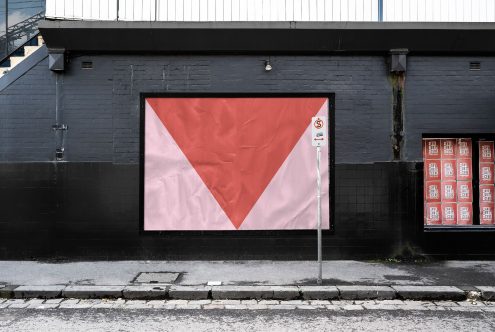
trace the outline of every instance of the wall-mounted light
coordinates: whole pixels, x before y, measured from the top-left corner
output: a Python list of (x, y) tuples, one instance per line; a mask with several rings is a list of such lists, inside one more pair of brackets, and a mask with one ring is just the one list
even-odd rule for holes
[(272, 66), (271, 65), (270, 60), (266, 60), (265, 63), (265, 71), (269, 72), (270, 71), (272, 70)]

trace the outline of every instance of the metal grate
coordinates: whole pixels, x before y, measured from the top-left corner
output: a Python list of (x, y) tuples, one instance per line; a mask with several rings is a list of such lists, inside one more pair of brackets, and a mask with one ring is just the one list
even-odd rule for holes
[(132, 283), (151, 284), (172, 284), (177, 281), (181, 273), (177, 272), (140, 272), (136, 277)]
[(93, 65), (92, 61), (83, 61), (81, 64), (81, 68), (84, 69), (93, 69)]
[(469, 63), (469, 70), (475, 71), (479, 71), (481, 68), (481, 63), (478, 61), (474, 61)]

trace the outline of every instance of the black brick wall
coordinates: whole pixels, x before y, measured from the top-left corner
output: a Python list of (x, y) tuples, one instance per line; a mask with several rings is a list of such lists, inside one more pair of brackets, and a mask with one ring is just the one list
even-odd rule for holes
[[(264, 56), (184, 56), (94, 55), (71, 54), (66, 72), (59, 78), (61, 121), (69, 126), (65, 143), (67, 162), (53, 163), (56, 140), (51, 127), (55, 122), (55, 74), (49, 71), (46, 59), (0, 93), (0, 200), (3, 212), (0, 216), (0, 259), (29, 258), (71, 258), (92, 259), (153, 258), (206, 259), (315, 258), (315, 235), (293, 232), (281, 236), (271, 233), (190, 234), (182, 233), (154, 236), (139, 233), (139, 166), (139, 96), (141, 92), (334, 92), (336, 97), (335, 233), (324, 235), (325, 258), (372, 258), (389, 257), (408, 247), (417, 252), (435, 255), (463, 257), (494, 257), (493, 233), (451, 234), (422, 234), (421, 134), (429, 132), (494, 132), (495, 116), (495, 57), (409, 57), (405, 96), (405, 162), (391, 162), (392, 90), (385, 56), (271, 56), (273, 71), (264, 72)], [(472, 72), (467, 69), (471, 60), (481, 60), (482, 71)], [(81, 61), (93, 61), (93, 69), (81, 69)]]

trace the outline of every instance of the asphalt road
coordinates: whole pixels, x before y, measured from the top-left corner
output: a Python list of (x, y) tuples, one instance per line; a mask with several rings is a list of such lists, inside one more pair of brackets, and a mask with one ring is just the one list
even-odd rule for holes
[(469, 312), (400, 310), (346, 311), (311, 310), (170, 310), (150, 309), (146, 310), (98, 309), (63, 309), (49, 310), (27, 309), (0, 310), (0, 331), (158, 331), (324, 331), (490, 331), (495, 330), (495, 315), (491, 312)]

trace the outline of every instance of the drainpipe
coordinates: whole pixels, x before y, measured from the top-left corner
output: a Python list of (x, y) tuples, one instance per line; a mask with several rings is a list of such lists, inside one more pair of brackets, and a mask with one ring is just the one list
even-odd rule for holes
[(403, 101), (405, 81), (406, 77), (407, 59), (408, 49), (394, 49), (390, 51), (390, 68), (393, 98), (393, 114), (392, 119), (393, 121), (391, 138), (393, 154), (393, 160), (398, 161), (402, 160), (402, 152), (404, 133), (404, 106)]
[(63, 49), (49, 49), (49, 69), (55, 73), (56, 86), (55, 95), (55, 123), (52, 127), (52, 129), (55, 133), (55, 161), (63, 161), (65, 156), (65, 133), (68, 129), (67, 125), (62, 123), (62, 117), (61, 102), (63, 99), (63, 73), (65, 69), (65, 58)]

